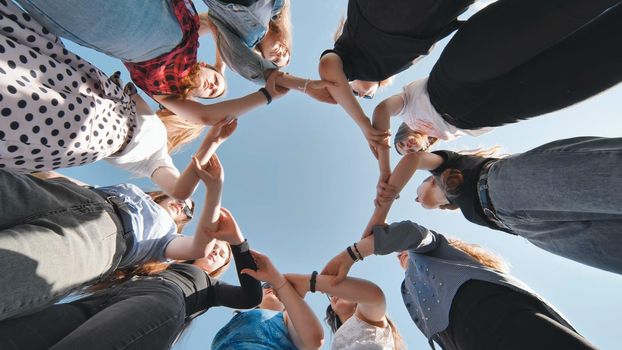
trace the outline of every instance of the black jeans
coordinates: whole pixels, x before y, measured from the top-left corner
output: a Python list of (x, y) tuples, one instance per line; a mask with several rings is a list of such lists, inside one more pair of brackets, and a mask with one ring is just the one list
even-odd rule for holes
[(428, 83), (428, 90), (432, 103), (441, 114), (447, 114), (445, 119), (459, 128), (469, 129), (490, 126), (497, 126), (554, 111), (574, 104), (607, 89), (622, 80), (622, 45), (613, 39), (622, 35), (622, 6), (615, 7), (621, 0), (500, 0), (471, 17), (450, 41), (432, 70)]
[(155, 277), (138, 277), (113, 288), (98, 292), (91, 296), (65, 304), (58, 304), (33, 314), (18, 318), (0, 322), (0, 350), (36, 350), (41, 349), (66, 350), (83, 349), (91, 350), (118, 349), (153, 350), (169, 348), (184, 325), (185, 315), (185, 303), (183, 294), (180, 288), (171, 282)]
[(549, 350), (553, 349), (576, 350), (596, 350), (596, 348), (572, 329), (565, 326), (537, 299), (504, 286), (482, 281), (471, 280), (460, 287), (452, 303), (449, 326), (446, 330), (440, 333), (440, 341), (446, 350)]

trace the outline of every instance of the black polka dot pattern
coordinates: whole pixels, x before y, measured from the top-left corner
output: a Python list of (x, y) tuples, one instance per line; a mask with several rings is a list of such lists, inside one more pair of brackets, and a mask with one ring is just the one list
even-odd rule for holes
[(0, 168), (7, 168), (20, 172), (42, 171), (91, 163), (116, 153), (131, 135), (136, 122), (135, 104), (123, 91), (98, 69), (64, 48), (61, 42), (13, 4), (0, 4), (3, 13), (11, 13), (15, 16), (0, 16)]

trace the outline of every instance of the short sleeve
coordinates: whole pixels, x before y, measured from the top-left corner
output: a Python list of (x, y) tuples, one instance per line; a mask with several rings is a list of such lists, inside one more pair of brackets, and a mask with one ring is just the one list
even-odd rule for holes
[(146, 261), (166, 261), (165, 254), (166, 249), (169, 243), (175, 239), (183, 236), (183, 235), (175, 233), (173, 228), (173, 232), (170, 232), (164, 236), (154, 242), (152, 246), (150, 247)]
[(428, 238), (433, 233), (426, 228), (411, 221), (403, 221), (386, 225), (378, 225), (373, 228), (374, 244), (374, 253), (378, 255), (384, 255), (405, 250), (421, 248), (423, 244), (428, 245), (433, 241)]
[(439, 175), (448, 168), (451, 168), (454, 163), (462, 156), (458, 153), (450, 151), (440, 150), (432, 152), (432, 153), (437, 155), (443, 158), (442, 164), (437, 168), (430, 171), (433, 175), (437, 176)]

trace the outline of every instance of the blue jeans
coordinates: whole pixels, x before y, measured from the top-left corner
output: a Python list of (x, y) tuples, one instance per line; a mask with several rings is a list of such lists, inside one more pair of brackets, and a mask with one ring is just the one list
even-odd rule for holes
[(500, 220), (516, 233), (537, 246), (550, 252), (601, 269), (622, 274), (622, 138), (577, 137), (549, 143), (524, 153), (509, 157), (496, 162), (490, 169), (488, 181), (490, 198)]
[(106, 276), (115, 269), (126, 249), (122, 225), (112, 206), (99, 195), (88, 189), (76, 185), (64, 179), (45, 181), (26, 175), (21, 175), (0, 169), (0, 245), (0, 265), (2, 269), (0, 276), (0, 320), (33, 312), (58, 300), (87, 283)]
[(92, 350), (129, 349), (143, 350), (169, 349), (174, 340), (183, 327), (186, 314), (184, 296), (180, 288), (171, 282), (155, 277), (137, 277), (110, 289), (103, 290), (83, 299), (64, 304), (57, 304), (36, 313), (15, 319), (0, 322), (0, 348), (4, 350), (42, 350), (46, 349), (63, 350), (85, 349)]
[(21, 6), (34, 18), (51, 32), (56, 35), (122, 60), (132, 62), (142, 62), (159, 56), (170, 51), (179, 44), (183, 35), (177, 19), (173, 11), (169, 0), (64, 0), (60, 1), (42, 0), (13, 0)]

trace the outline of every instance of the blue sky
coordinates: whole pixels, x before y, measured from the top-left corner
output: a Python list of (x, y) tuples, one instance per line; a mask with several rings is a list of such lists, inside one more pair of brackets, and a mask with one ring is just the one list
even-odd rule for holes
[[(373, 210), (374, 191), (378, 170), (359, 129), (339, 107), (319, 103), (293, 91), (282, 99), (241, 117), (238, 130), (218, 151), (226, 173), (223, 203), (234, 214), (253, 248), (268, 254), (282, 272), (308, 273), (321, 269), (328, 260), (359, 237)], [(457, 212), (424, 210), (414, 202), (416, 185), (426, 176), (422, 172), (405, 188), (390, 215), (390, 221), (410, 219), (440, 232), (482, 245), (505, 257), (512, 267), (512, 272), (565, 314), (577, 330), (601, 349), (619, 349), (618, 333), (622, 318), (619, 296), (622, 289), (622, 277), (585, 266), (540, 250), (524, 240), (469, 223)], [(576, 136), (619, 136), (622, 126), (621, 112), (622, 86), (617, 86), (576, 106), (541, 117), (500, 128), (479, 138), (466, 137), (440, 147), (455, 150), (500, 144), (513, 153), (525, 151), (553, 140)], [(291, 17), (294, 25), (294, 53), (287, 72), (317, 79), (317, 63), (320, 53), (331, 46), (332, 34), (339, 18), (345, 14), (347, 0), (294, 1)], [(387, 297), (389, 312), (411, 349), (424, 349), (428, 344), (409, 318), (398, 290), (403, 276), (395, 255), (370, 258), (356, 264), (350, 274), (372, 280), (383, 288)], [(207, 312), (195, 322), (175, 349), (207, 349), (214, 335), (234, 314), (231, 309), (217, 308)], [(102, 162), (88, 166), (64, 170), (67, 174), (98, 186), (131, 181), (148, 189), (156, 188), (149, 180), (137, 179)], [(414, 67), (400, 74), (393, 85), (381, 92), (372, 101), (362, 101), (363, 107), (370, 115), (378, 101), (401, 90), (403, 85), (427, 75), (443, 48), (447, 39), (437, 45), (433, 52)], [(68, 47), (109, 73), (120, 70), (125, 81), (130, 80), (121, 62), (68, 42)], [(255, 91), (258, 87), (228, 71), (229, 91), (226, 98), (236, 97)], [(177, 167), (184, 168), (198, 145), (198, 141), (174, 156)], [(201, 39), (200, 56), (204, 61), (213, 62), (214, 48), (210, 38)], [(320, 295), (308, 295), (307, 300), (321, 319), (327, 300)], [(230, 283), (238, 283), (232, 268), (223, 278)], [(200, 187), (193, 197), (201, 200), (205, 192)], [(195, 0), (198, 10), (207, 10), (202, 2)], [(326, 328), (326, 350), (331, 342)], [(185, 231), (192, 234), (194, 227), (191, 223)], [(393, 165), (399, 159), (393, 152)]]

